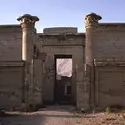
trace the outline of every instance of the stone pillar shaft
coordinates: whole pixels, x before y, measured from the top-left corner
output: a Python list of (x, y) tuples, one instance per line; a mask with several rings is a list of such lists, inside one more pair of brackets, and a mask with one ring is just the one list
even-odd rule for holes
[(92, 37), (92, 30), (93, 29), (89, 28), (87, 29), (86, 30), (86, 36), (85, 49), (85, 63), (91, 66), (93, 65), (93, 50)]
[(31, 61), (33, 58), (33, 48), (35, 40), (34, 37), (36, 34), (36, 30), (34, 26), (35, 26), (35, 22), (39, 20), (38, 17), (29, 15), (30, 14), (26, 14), (22, 16), (17, 19), (17, 20), (21, 22), (22, 32), (22, 59), (27, 62), (31, 62)]
[(85, 16), (85, 21), (84, 19), (85, 23), (86, 33), (85, 48), (85, 63), (86, 67), (87, 67), (85, 71), (86, 73), (87, 81), (84, 82), (86, 82), (86, 86), (89, 86), (88, 94), (89, 102), (90, 107), (94, 108), (95, 106), (95, 94), (94, 87), (95, 89), (94, 84), (94, 72), (95, 74), (94, 69), (94, 52), (93, 48), (94, 50), (93, 46), (95, 39), (96, 33), (96, 29), (98, 25), (98, 21), (102, 18), (100, 16), (95, 14), (96, 13), (91, 13)]
[(93, 46), (94, 34), (96, 31), (97, 25), (98, 27), (98, 21), (102, 18), (100, 16), (95, 14), (96, 13), (92, 13), (85, 16), (85, 22), (86, 34), (85, 49), (85, 53), (86, 57), (85, 55), (86, 58), (85, 63), (88, 65), (92, 66), (93, 64), (93, 57), (94, 59), (93, 54), (94, 50), (93, 52)]
[(25, 62), (25, 68), (24, 66), (25, 71), (25, 82), (24, 80), (25, 88), (25, 103), (27, 104), (26, 108), (27, 107), (32, 103), (31, 101), (33, 94), (33, 74), (32, 76), (33, 70), (33, 63), (32, 63), (34, 52), (34, 46), (36, 33), (36, 29), (34, 28), (35, 24), (35, 22), (39, 20), (38, 17), (29, 15), (30, 14), (26, 14), (22, 16), (17, 19), (17, 20), (21, 22), (22, 32), (22, 60), (26, 61)]
[(29, 32), (27, 32), (23, 31), (22, 40), (23, 38), (22, 45), (22, 60), (29, 62), (32, 60), (33, 56), (33, 46), (34, 42), (33, 44), (34, 40), (33, 42), (33, 35), (35, 34), (31, 33), (29, 35)]

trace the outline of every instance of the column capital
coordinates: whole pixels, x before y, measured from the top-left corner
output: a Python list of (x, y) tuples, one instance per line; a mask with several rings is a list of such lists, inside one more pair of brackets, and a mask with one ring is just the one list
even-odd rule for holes
[(24, 14), (24, 15), (19, 17), (18, 19), (17, 17), (18, 22), (19, 20), (22, 28), (34, 27), (36, 21), (39, 21), (39, 18), (37, 16), (33, 16), (29, 14)]
[(90, 28), (94, 26), (95, 28), (98, 24), (98, 21), (102, 19), (102, 17), (101, 16), (94, 13), (90, 13), (90, 14), (85, 15), (84, 21), (85, 25), (85, 28)]

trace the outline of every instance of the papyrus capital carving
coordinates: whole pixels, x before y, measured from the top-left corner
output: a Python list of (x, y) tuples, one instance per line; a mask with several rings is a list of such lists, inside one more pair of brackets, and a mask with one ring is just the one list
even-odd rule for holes
[(23, 29), (25, 26), (25, 28), (30, 27), (28, 26), (34, 27), (36, 21), (39, 21), (39, 18), (37, 16), (33, 16), (29, 14), (24, 14), (24, 15), (19, 17), (17, 20), (21, 22), (20, 23)]
[(98, 21), (102, 19), (102, 17), (94, 13), (89, 13), (91, 14), (87, 14), (84, 19), (85, 27), (86, 28), (92, 27), (93, 26), (97, 26), (98, 25)]

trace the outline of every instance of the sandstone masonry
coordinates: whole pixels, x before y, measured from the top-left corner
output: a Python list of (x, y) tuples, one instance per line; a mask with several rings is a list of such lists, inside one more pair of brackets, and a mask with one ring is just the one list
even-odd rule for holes
[(0, 28), (0, 103), (0, 107), (4, 107), (5, 109), (9, 109), (13, 108), (20, 109), (24, 106), (25, 108), (34, 107), (37, 105), (42, 105), (47, 103), (52, 104), (56, 103), (55, 98), (56, 88), (56, 74), (55, 61), (56, 57), (63, 56), (71, 56), (73, 61), (71, 82), (71, 104), (76, 106), (78, 109), (85, 108), (86, 110), (92, 108), (104, 108), (111, 105), (118, 105), (125, 106), (125, 53), (125, 23), (99, 23), (99, 21), (102, 17), (94, 13), (89, 13), (91, 14), (86, 15), (84, 20), (85, 24), (85, 33), (78, 33), (76, 27), (65, 27), (45, 28), (42, 33), (37, 33), (35, 26), (36, 21), (40, 21), (38, 17), (26, 14), (17, 19), (22, 23), (19, 25), (1, 25)]

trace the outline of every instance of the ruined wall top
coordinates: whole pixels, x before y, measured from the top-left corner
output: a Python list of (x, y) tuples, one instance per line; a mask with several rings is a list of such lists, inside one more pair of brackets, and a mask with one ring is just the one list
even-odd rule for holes
[(70, 33), (68, 34), (72, 33), (73, 34), (77, 33), (77, 28), (75, 27), (55, 27), (51, 28), (45, 28), (43, 31), (44, 34), (52, 35), (53, 34), (61, 34)]
[(98, 25), (98, 21), (102, 19), (102, 17), (94, 13), (90, 13), (90, 14), (85, 15), (84, 24), (85, 22), (85, 28), (89, 28), (93, 26), (97, 26)]

